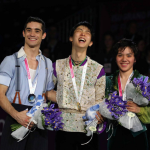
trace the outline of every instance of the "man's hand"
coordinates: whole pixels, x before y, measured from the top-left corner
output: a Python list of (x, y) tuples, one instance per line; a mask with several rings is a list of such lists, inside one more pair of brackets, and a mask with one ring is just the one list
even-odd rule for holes
[(52, 90), (51, 91), (47, 91), (46, 94), (46, 98), (51, 101), (55, 103), (57, 103), (56, 98), (56, 91)]
[[(27, 112), (28, 112), (28, 110), (25, 110), (17, 113), (17, 119), (16, 120), (19, 124), (21, 124), (22, 126), (27, 127), (28, 126), (28, 129), (32, 129), (32, 127), (34, 127), (34, 125), (35, 125), (33, 121), (30, 122), (30, 119), (32, 118), (26, 115)], [(29, 123), (30, 123), (30, 124)], [(29, 124), (29, 125), (28, 124)]]
[(27, 127), (30, 121), (30, 118), (32, 117), (30, 117), (25, 114), (29, 111), (27, 110), (23, 110), (25, 111), (18, 112), (15, 119), (16, 119), (16, 121), (20, 124), (25, 127)]
[[(30, 117), (29, 117), (25, 114), (29, 111), (27, 110), (26, 110), (19, 112), (15, 109), (14, 108), (11, 104), (6, 96), (6, 92), (8, 89), (8, 87), (4, 85), (0, 84), (0, 107), (5, 111), (12, 117), (20, 124), (25, 127), (27, 127), (27, 126), (30, 121)], [(33, 125), (34, 123), (31, 123), (29, 126), (29, 130)]]
[(98, 119), (98, 123), (96, 124), (100, 124), (104, 122), (104, 117), (98, 112), (100, 111), (96, 111), (97, 115), (96, 116), (97, 121)]
[(128, 111), (136, 113), (139, 113), (140, 111), (140, 107), (138, 105), (131, 101), (128, 101), (127, 103), (127, 107), (126, 107)]

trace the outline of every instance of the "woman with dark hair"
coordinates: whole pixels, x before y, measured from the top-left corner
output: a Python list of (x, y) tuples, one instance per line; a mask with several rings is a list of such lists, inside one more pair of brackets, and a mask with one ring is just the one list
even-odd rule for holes
[[(143, 130), (137, 132), (133, 132), (127, 129), (117, 122), (118, 121), (113, 121), (113, 122), (109, 120), (110, 121), (108, 122), (113, 124), (113, 130), (110, 130), (108, 135), (112, 137), (108, 140), (108, 150), (135, 150), (133, 149), (140, 150), (148, 150), (147, 138), (146, 133), (146, 128), (145, 124), (146, 124), (150, 123), (150, 107), (148, 106), (142, 107), (138, 105), (132, 101), (128, 101), (127, 104), (127, 110), (131, 112), (136, 114), (140, 121), (143, 127)], [(116, 71), (113, 75), (109, 76), (107, 76), (106, 85), (106, 93), (110, 93), (114, 91), (117, 91), (119, 96), (122, 96), (122, 99), (125, 100), (127, 96), (126, 89), (127, 84), (133, 80), (134, 78), (138, 78), (142, 76), (138, 71), (134, 70), (133, 71), (133, 66), (136, 61), (137, 48), (135, 44), (132, 40), (125, 39), (121, 39), (118, 43), (114, 45), (114, 50), (117, 66), (118, 64), (119, 70), (120, 71)], [(114, 134), (111, 136), (112, 132)]]

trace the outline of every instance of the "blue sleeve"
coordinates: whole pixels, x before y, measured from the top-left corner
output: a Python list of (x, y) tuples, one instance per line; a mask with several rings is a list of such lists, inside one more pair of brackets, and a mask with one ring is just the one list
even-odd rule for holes
[(9, 56), (5, 57), (5, 58), (2, 62), (0, 66), (0, 84), (2, 84), (8, 86), (9, 86), (12, 78), (13, 78), (15, 71), (15, 59), (13, 55)]

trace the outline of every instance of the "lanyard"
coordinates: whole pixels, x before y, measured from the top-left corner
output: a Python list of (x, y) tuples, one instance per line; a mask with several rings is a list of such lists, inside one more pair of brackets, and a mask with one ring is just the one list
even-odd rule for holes
[(72, 64), (71, 56), (70, 55), (69, 62), (70, 70), (72, 79), (73, 85), (75, 91), (76, 97), (77, 102), (80, 103), (83, 90), (83, 89), (85, 78), (87, 67), (87, 63), (84, 65), (82, 75), (81, 84), (80, 88), (79, 97), (78, 95), (76, 83), (74, 74)]
[[(118, 76), (118, 82), (119, 92), (119, 96), (122, 96), (122, 89), (121, 85), (120, 74)], [(129, 77), (126, 83), (126, 86), (130, 81), (131, 79), (134, 73), (135, 72), (132, 72)], [(125, 90), (126, 88), (126, 87), (125, 85)]]
[(121, 85), (120, 74), (118, 76), (118, 82), (119, 92), (119, 96), (122, 96), (122, 89)]
[(37, 82), (37, 77), (35, 83), (33, 86), (32, 83), (30, 74), (28, 62), (26, 57), (25, 60), (25, 64), (27, 72), (28, 78), (28, 82), (29, 86), (30, 94), (34, 94), (36, 88)]

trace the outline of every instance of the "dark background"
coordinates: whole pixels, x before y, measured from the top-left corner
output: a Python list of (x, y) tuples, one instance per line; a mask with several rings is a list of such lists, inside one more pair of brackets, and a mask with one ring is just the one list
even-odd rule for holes
[[(125, 0), (122, 1), (118, 0), (72, 0), (74, 1), (66, 0), (4, 0), (0, 0), (0, 63), (6, 55), (10, 55), (19, 50), (22, 45), (23, 47), (24, 41), (22, 36), (22, 32), (24, 25), (26, 21), (29, 16), (35, 16), (39, 17), (45, 21), (46, 25), (47, 38), (42, 42), (41, 49), (45, 55), (48, 53), (48, 56), (52, 59), (53, 63), (56, 59), (64, 58), (69, 56), (71, 52), (71, 45), (68, 41), (70, 29), (77, 23), (84, 20), (88, 21), (92, 24), (95, 34), (94, 40), (94, 44), (88, 51), (88, 55), (93, 59), (104, 65), (106, 63), (110, 63), (112, 66), (115, 61), (113, 58), (113, 53), (109, 53), (109, 57), (106, 53), (106, 55), (103, 37), (104, 33), (110, 31), (113, 35), (113, 44), (125, 36), (127, 31), (127, 26), (130, 21), (135, 21), (136, 25), (136, 35), (138, 35), (137, 46), (140, 39), (144, 40), (145, 44), (144, 50), (138, 56), (143, 56), (142, 58), (138, 57), (137, 60), (138, 60), (145, 63), (139, 65), (137, 61), (137, 69), (144, 68), (144, 70), (139, 71), (148, 76), (150, 68), (149, 63), (142, 61), (147, 59), (147, 55), (149, 51), (150, 37), (150, 4), (149, 0), (137, 0), (133, 1)], [(55, 29), (55, 35), (57, 39), (57, 47), (53, 52), (48, 45), (50, 35), (49, 31), (51, 26), (57, 27), (57, 32)], [(99, 136), (99, 141), (100, 149), (105, 150), (106, 148), (106, 134), (104, 133)], [(0, 109), (0, 139), (2, 134), (2, 130), (4, 123), (5, 115), (6, 115), (2, 109)], [(54, 142), (55, 132), (49, 132), (49, 144), (52, 150), (54, 149)], [(106, 74), (108, 75), (114, 71), (117, 67), (112, 67), (111, 71)], [(106, 57), (106, 60), (110, 59), (108, 62), (102, 61), (102, 57)], [(47, 53), (45, 53), (44, 49), (48, 49)]]

